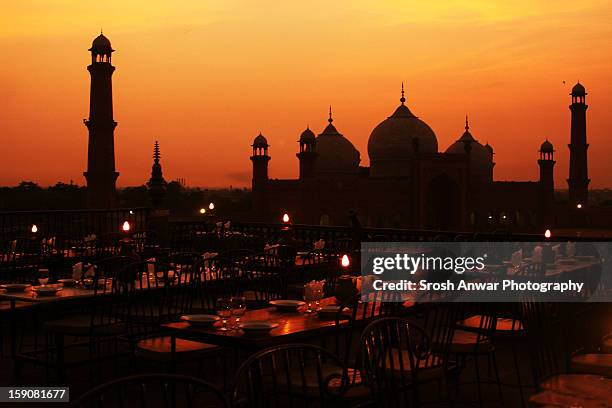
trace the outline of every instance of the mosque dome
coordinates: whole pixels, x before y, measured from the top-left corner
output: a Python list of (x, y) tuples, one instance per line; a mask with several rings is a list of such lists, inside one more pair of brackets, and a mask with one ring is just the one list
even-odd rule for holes
[(413, 157), (416, 149), (420, 153), (438, 153), (438, 143), (435, 133), (428, 125), (413, 114), (405, 104), (404, 92), (402, 87), (401, 104), (394, 113), (374, 128), (368, 142), (368, 153), (371, 164), (371, 175), (375, 177), (380, 176), (404, 176), (409, 174), (409, 166), (406, 161)]
[(300, 137), (300, 142), (303, 143), (310, 143), (316, 141), (316, 137), (313, 131), (308, 127), (307, 129), (303, 131)]
[(110, 40), (101, 33), (100, 35), (93, 40), (91, 48), (88, 50), (97, 54), (109, 54), (113, 52)]
[(332, 123), (331, 108), (330, 113), (329, 123), (320, 135), (316, 138), (318, 155), (315, 164), (316, 173), (320, 175), (323, 174), (358, 174), (359, 169), (360, 155), (358, 151), (350, 141), (338, 132)]
[(547, 139), (541, 144), (540, 148), (540, 152), (545, 153), (552, 153), (554, 152), (554, 148), (551, 142), (547, 141), (549, 140)]
[(585, 96), (586, 94), (586, 90), (584, 86), (578, 82), (572, 89), (571, 95), (574, 96)]
[(470, 176), (473, 181), (480, 182), (492, 182), (493, 160), (493, 148), (489, 145), (484, 146), (475, 139), (470, 132), (468, 122), (466, 117), (465, 131), (459, 139), (446, 149), (446, 153), (459, 154), (469, 154), (470, 163)]
[(259, 147), (267, 147), (269, 146), (266, 138), (260, 133), (259, 134), (255, 139), (254, 139), (252, 147), (258, 148)]

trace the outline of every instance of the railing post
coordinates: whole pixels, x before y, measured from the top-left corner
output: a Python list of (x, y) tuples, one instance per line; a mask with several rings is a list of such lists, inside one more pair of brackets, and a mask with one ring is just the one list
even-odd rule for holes
[(168, 239), (169, 233), (168, 229), (169, 209), (151, 209), (149, 212), (147, 223), (149, 230), (155, 232), (157, 239), (158, 243), (160, 247), (164, 248), (168, 246)]

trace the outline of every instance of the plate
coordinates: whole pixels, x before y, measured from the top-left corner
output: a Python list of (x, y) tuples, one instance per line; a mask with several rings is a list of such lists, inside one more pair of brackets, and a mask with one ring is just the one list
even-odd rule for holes
[(71, 279), (69, 278), (67, 279), (58, 279), (58, 282), (62, 284), (65, 287), (75, 286), (77, 282), (75, 279)]
[(39, 286), (37, 287), (33, 287), (32, 290), (39, 296), (54, 296), (63, 289), (61, 287), (45, 286)]
[(276, 307), (277, 311), (282, 312), (293, 312), (297, 311), (297, 308), (305, 304), (305, 302), (297, 300), (271, 300), (269, 304)]
[(180, 319), (187, 322), (191, 325), (195, 327), (211, 327), (220, 319), (217, 315), (201, 314), (195, 314), (193, 315), (184, 315), (180, 317)]
[(4, 285), (0, 285), (1, 288), (6, 289), (7, 292), (23, 292), (28, 288), (32, 286), (29, 284), (2, 284)]
[(280, 324), (267, 321), (251, 321), (245, 322), (240, 324), (239, 327), (247, 334), (262, 335), (267, 334), (271, 330), (279, 326)]

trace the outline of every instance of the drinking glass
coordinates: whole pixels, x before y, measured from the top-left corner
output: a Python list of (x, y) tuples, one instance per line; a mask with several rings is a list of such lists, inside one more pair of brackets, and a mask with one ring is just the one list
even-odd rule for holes
[(235, 319), (235, 326), (237, 327), (239, 326), (241, 317), (245, 314), (246, 310), (246, 297), (231, 297), (231, 312)]
[(315, 302), (315, 310), (318, 311), (321, 309), (320, 305), (320, 301), (323, 297), (323, 287), (321, 286), (317, 286), (313, 291), (313, 299)]
[(38, 281), (41, 286), (46, 286), (47, 282), (48, 284), (49, 276), (49, 270), (45, 268), (42, 268), (38, 270)]
[(219, 329), (223, 331), (228, 331), (227, 322), (230, 317), (231, 317), (232, 313), (232, 304), (230, 299), (224, 298), (218, 298), (216, 304), (216, 310), (217, 314), (222, 320), (222, 327)]
[(313, 312), (312, 307), (312, 301), (314, 300), (314, 296), (313, 289), (312, 285), (308, 283), (304, 285), (304, 300), (307, 304), (307, 308), (305, 312), (307, 313), (311, 313)]

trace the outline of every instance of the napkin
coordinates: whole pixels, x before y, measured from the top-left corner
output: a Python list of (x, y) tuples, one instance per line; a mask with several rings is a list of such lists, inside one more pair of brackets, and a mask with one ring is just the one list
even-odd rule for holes
[(520, 265), (522, 261), (523, 256), (522, 252), (522, 248), (518, 250), (513, 252), (512, 255), (511, 261), (513, 265)]
[(325, 243), (326, 242), (322, 239), (318, 239), (320, 240), (314, 242), (314, 250), (320, 250), (324, 249)]
[[(542, 253), (543, 249), (542, 246), (538, 245), (533, 249), (532, 261), (535, 263), (541, 263), (542, 261)], [(514, 263), (514, 257), (513, 259), (513, 265)]]
[(80, 280), (82, 278), (83, 272), (83, 262), (79, 262), (72, 266), (72, 278), (76, 280)]
[(566, 245), (566, 255), (569, 257), (573, 257), (575, 254), (575, 243), (571, 242), (567, 242)]

